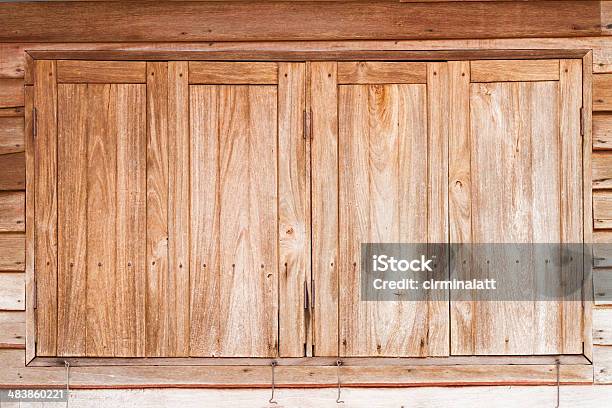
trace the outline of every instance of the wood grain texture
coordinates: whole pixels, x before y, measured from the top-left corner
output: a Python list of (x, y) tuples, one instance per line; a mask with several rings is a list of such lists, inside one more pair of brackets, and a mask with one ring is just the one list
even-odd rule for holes
[(6, 234), (0, 234), (0, 248), (3, 248), (0, 252), (0, 271), (23, 271), (25, 266), (25, 256), (24, 252), (25, 246), (25, 237), (23, 233), (8, 233)]
[(612, 270), (608, 269), (594, 269), (593, 272), (593, 284), (594, 302), (596, 306), (605, 306), (612, 305)]
[(593, 344), (597, 345), (601, 345), (612, 346), (612, 309), (603, 308), (593, 309)]
[[(347, 366), (341, 368), (342, 384), (347, 387), (396, 387), (432, 384), (441, 386), (482, 385), (556, 385), (556, 368), (554, 364), (543, 364), (531, 365), (520, 364), (516, 365), (452, 365), (430, 366), (415, 365), (403, 366)], [(185, 366), (178, 370), (170, 370), (166, 367), (144, 366), (121, 367), (121, 375), (117, 375), (119, 369), (114, 366), (72, 367), (70, 381), (71, 389), (90, 388), (171, 388), (179, 386), (183, 388), (265, 388), (270, 393), (270, 366), (240, 367), (211, 367)], [(65, 368), (62, 362), (60, 367), (31, 367), (24, 369), (23, 350), (0, 350), (0, 359), (4, 364), (4, 369), (0, 371), (0, 383), (4, 387), (21, 387), (38, 384), (65, 387)], [(333, 365), (322, 367), (282, 366), (276, 367), (275, 378), (277, 387), (303, 388), (308, 387), (335, 387), (337, 383), (337, 368)], [(561, 365), (560, 380), (563, 385), (578, 384), (591, 384), (593, 380), (593, 367), (589, 365)], [(451, 390), (462, 388), (447, 388)]]
[(519, 81), (555, 81), (559, 80), (559, 60), (483, 60), (479, 61), (470, 61), (470, 77), (472, 82), (496, 82)]
[(0, 232), (25, 232), (25, 192), (0, 192)]
[[(427, 136), (428, 140), (427, 153), (428, 160), (427, 193), (428, 208), (427, 213), (427, 243), (442, 244), (447, 243), (449, 238), (448, 205), (448, 191), (449, 123), (446, 118), (450, 115), (450, 100), (448, 92), (450, 83), (449, 72), (449, 67), (447, 63), (429, 63), (427, 69), (427, 113), (428, 121)], [(448, 293), (440, 290), (438, 294), (428, 294), (428, 339), (427, 344), (430, 356), (444, 356), (449, 355), (449, 326), (450, 322), (448, 298)], [(447, 266), (448, 254), (438, 254), (434, 253), (428, 253), (428, 257), (435, 256), (442, 260), (437, 268), (427, 275), (429, 279), (447, 280), (449, 272)]]
[(601, 230), (593, 232), (593, 268), (599, 268), (612, 267), (612, 232), (607, 230)]
[(612, 74), (594, 74), (592, 87), (593, 93), (593, 111), (608, 111), (612, 110)]
[[(87, 303), (87, 289), (88, 187), (88, 118), (90, 114), (87, 85), (58, 85), (58, 162), (57, 166), (58, 194), (58, 280), (57, 293), (58, 299), (57, 356), (71, 356), (86, 355)], [(100, 106), (96, 106), (97, 110), (91, 112), (100, 112)]]
[(56, 63), (52, 61), (39, 60), (35, 64), (35, 68), (37, 81), (34, 86), (34, 106), (37, 112), (37, 135), (35, 143), (35, 195), (36, 208), (34, 224), (35, 240), (36, 290), (38, 306), (37, 317), (37, 355), (44, 356), (56, 355), (57, 349), (57, 192), (57, 109)]
[(145, 326), (146, 260), (146, 156), (146, 85), (111, 85), (117, 90), (114, 102), (116, 112), (112, 117), (112, 131), (116, 139), (116, 182), (115, 197), (116, 201), (115, 242), (116, 263), (115, 267), (114, 310), (115, 333), (114, 356), (145, 356), (146, 331)]
[[(472, 207), (474, 240), (479, 243), (528, 242), (574, 242), (569, 235), (570, 224), (558, 224), (561, 216), (581, 219), (573, 228), (582, 229), (582, 219), (573, 212), (568, 214), (567, 204), (571, 197), (559, 195), (570, 180), (563, 176), (555, 163), (571, 154), (562, 148), (557, 140), (557, 126), (565, 127), (570, 125), (557, 124), (557, 88), (555, 82), (520, 83), (472, 84), (471, 90), (472, 173), (473, 177)], [(567, 352), (580, 352), (582, 348), (581, 318), (568, 313), (567, 319), (560, 313), (563, 306), (557, 302), (512, 303), (506, 302), (479, 302), (474, 315), (477, 319), (473, 333), (476, 354), (533, 354)], [(535, 278), (541, 279), (547, 272), (530, 267), (513, 272), (526, 282), (537, 285)], [(504, 187), (508, 178), (524, 186), (520, 191)], [(506, 265), (488, 273), (507, 274), (512, 265)], [(521, 208), (547, 208), (546, 213), (524, 212)], [(563, 330), (569, 323), (579, 329), (571, 332)], [(496, 121), (490, 120), (493, 114), (502, 119)], [(490, 228), (492, 220), (498, 220), (493, 223), (501, 228)], [(517, 288), (517, 296), (530, 296), (522, 293)], [(515, 317), (521, 315), (521, 321), (515, 321)], [(546, 279), (548, 285), (556, 280)], [(493, 193), (490, 186), (498, 186)], [(531, 142), (536, 137), (541, 143)], [(569, 241), (559, 241), (566, 236)], [(571, 135), (576, 141), (581, 138)], [(570, 160), (578, 160), (574, 155)]]
[(13, 190), (25, 190), (25, 155), (22, 151), (21, 153), (13, 153), (0, 155), (0, 173), (2, 176), (0, 179), (0, 191)]
[(36, 334), (36, 318), (35, 314), (36, 300), (34, 295), (36, 290), (34, 265), (35, 257), (35, 238), (34, 234), (35, 230), (35, 214), (34, 210), (35, 182), (35, 147), (33, 131), (34, 86), (25, 86), (25, 102), (24, 113), (25, 127), (24, 131), (25, 141), (26, 167), (26, 182), (25, 223), (26, 227), (25, 246), (25, 274), (26, 296), (26, 347), (25, 360), (26, 364), (33, 360), (35, 356), (36, 350), (35, 338)]
[(592, 176), (593, 190), (604, 189), (608, 189), (612, 188), (612, 154), (604, 152), (593, 152), (592, 159)]
[(25, 69), (25, 52), (22, 44), (2, 44), (0, 47), (0, 78), (23, 78)]
[(57, 62), (57, 79), (58, 83), (146, 83), (146, 62), (106, 61), (79, 61), (61, 60)]
[(337, 62), (311, 62), (310, 100), (317, 102), (312, 104), (311, 130), (312, 134), (311, 151), (312, 191), (312, 267), (314, 291), (314, 319), (313, 330), (314, 356), (339, 356), (339, 332), (338, 322), (339, 312), (338, 225), (338, 174), (339, 170), (338, 147), (338, 117)]
[(278, 67), (277, 63), (271, 62), (189, 62), (189, 84), (278, 84)]
[(168, 64), (164, 62), (147, 63), (147, 165), (146, 229), (147, 233), (146, 244), (147, 279), (146, 298), (146, 356), (163, 356), (172, 355), (175, 351), (170, 346), (170, 339), (173, 334), (168, 331), (171, 310), (168, 280), (169, 276), (168, 259), (168, 171), (169, 167), (168, 156)]
[(16, 116), (17, 117), (0, 117), (0, 154), (13, 153), (24, 151), (24, 118)]
[(24, 105), (24, 83), (23, 79), (6, 79), (0, 78), (0, 108), (19, 107)]
[[(470, 98), (470, 62), (449, 62), (449, 160), (448, 198), (449, 212), (449, 236), (451, 244), (470, 244), (472, 240), (471, 173), (471, 148), (469, 114)], [(463, 333), (471, 331), (474, 315), (474, 303), (466, 299), (456, 299), (450, 298), (450, 354), (457, 355), (474, 355), (474, 343)], [(451, 278), (469, 278), (471, 267), (464, 267), (462, 261), (468, 257), (469, 253), (462, 253), (463, 247), (456, 247), (456, 256), (450, 258), (451, 272)]]
[(168, 283), (169, 332), (173, 334), (169, 340), (172, 354), (176, 356), (189, 356), (190, 322), (190, 261), (189, 257), (190, 223), (190, 151), (188, 62), (168, 62), (168, 139), (173, 142), (168, 142), (168, 197), (169, 201), (168, 216), (168, 264), (169, 268)]
[[(582, 119), (580, 110), (583, 108), (582, 61), (577, 59), (560, 61), (559, 99), (560, 98), (559, 116), (560, 158), (561, 162), (560, 181), (560, 190), (561, 242), (567, 244), (575, 244), (584, 242), (583, 195), (583, 161), (581, 133)], [(569, 354), (579, 352), (583, 349), (583, 314), (582, 295), (581, 291), (575, 291), (570, 294), (566, 294), (563, 298), (561, 315), (562, 333), (562, 350)], [(582, 255), (570, 258), (570, 262), (563, 264), (561, 271), (563, 284), (573, 287), (581, 287), (584, 278), (583, 263)]]
[(117, 142), (118, 132), (115, 119), (119, 111), (117, 104), (117, 87), (108, 84), (88, 85), (87, 112), (97, 112), (87, 120), (87, 210), (86, 214), (87, 226), (87, 249), (86, 254), (87, 276), (86, 282), (87, 304), (86, 350), (88, 356), (115, 356), (115, 340), (114, 332), (117, 323), (115, 317), (116, 304), (114, 295), (117, 282), (115, 270), (116, 266), (116, 216), (117, 212), (116, 191)]
[(593, 150), (612, 150), (612, 115), (607, 113), (595, 113), (592, 118)]
[(1, 118), (24, 117), (24, 107), (14, 107), (10, 108), (1, 108), (0, 111), (0, 118)]
[(612, 195), (606, 191), (596, 191), (593, 195), (593, 221), (595, 229), (608, 229), (612, 228)]
[[(5, 28), (0, 34), (1, 42), (74, 42), (185, 41), (233, 41), (246, 38), (252, 41), (277, 40), (394, 39), (496, 38), (597, 36), (601, 34), (600, 2), (596, 1), (545, 1), (418, 3), (403, 4), (397, 1), (371, 2), (331, 2), (323, 7), (320, 2), (259, 2), (172, 2), (171, 6), (153, 2), (134, 4), (130, 2), (81, 2), (22, 4), (3, 3), (0, 9), (0, 26)], [(61, 6), (61, 13), (53, 12)]]
[[(200, 236), (202, 232), (217, 229), (216, 245), (207, 244), (200, 250), (203, 255), (193, 291), (197, 294), (205, 290), (199, 282), (213, 282), (216, 289), (208, 300), (200, 295), (191, 303), (194, 316), (202, 309), (219, 315), (215, 322), (216, 327), (204, 327), (206, 339), (200, 339), (194, 344), (193, 337), (200, 333), (193, 328), (191, 355), (240, 356), (264, 357), (277, 355), (278, 306), (277, 233), (277, 197), (276, 114), (277, 88), (265, 86), (196, 86), (191, 88), (192, 141), (198, 141), (204, 146), (217, 146), (210, 154), (218, 156), (210, 161), (216, 166), (210, 169), (211, 164), (192, 160), (192, 174), (206, 174), (210, 177), (202, 181), (204, 190), (192, 189), (192, 213), (200, 214), (218, 208), (216, 216), (208, 216), (196, 224), (196, 230), (192, 232), (192, 240), (210, 242), (210, 235)], [(203, 201), (205, 191), (214, 194), (209, 201)], [(200, 110), (204, 116), (194, 116), (194, 110)], [(212, 209), (205, 209), (211, 202), (216, 203)], [(194, 155), (205, 154), (194, 148)], [(244, 183), (247, 179), (250, 186), (245, 190)]]
[(340, 190), (339, 194), (340, 254), (339, 269), (346, 272), (340, 275), (340, 356), (428, 356), (428, 347), (435, 349), (441, 346), (428, 344), (428, 301), (361, 302), (361, 242), (403, 242), (410, 243), (427, 242), (427, 200), (421, 200), (417, 205), (410, 198), (426, 196), (427, 163), (421, 161), (419, 167), (415, 165), (416, 158), (427, 155), (427, 140), (422, 137), (427, 128), (426, 85), (353, 85), (338, 87)]
[(25, 310), (25, 280), (24, 282), (25, 275), (22, 273), (0, 273), (0, 310), (17, 311), (21, 311)]
[(306, 314), (304, 306), (306, 302), (304, 288), (311, 277), (308, 266), (310, 251), (308, 232), (309, 216), (309, 190), (306, 178), (306, 162), (308, 158), (306, 152), (306, 138), (310, 136), (304, 134), (305, 106), (305, 63), (279, 63), (278, 108), (278, 188), (279, 194), (278, 205), (279, 257), (278, 261), (279, 281), (279, 353), (280, 357), (303, 357), (306, 341)]
[(0, 313), (0, 348), (7, 349), (25, 349), (25, 312), (10, 312), (4, 311)]
[(190, 356), (220, 356), (220, 287), (221, 283), (219, 249), (220, 220), (219, 216), (220, 204), (219, 198), (220, 190), (220, 166), (218, 126), (219, 118), (218, 90), (211, 86), (198, 87), (190, 89), (190, 163), (191, 185), (190, 210), (191, 214), (190, 225), (190, 261), (191, 269), (190, 278), (191, 294), (190, 301), (191, 319), (190, 342)]
[(608, 346), (594, 346), (593, 351), (594, 365), (593, 363), (594, 375), (594, 384), (612, 384), (612, 347)]
[(423, 84), (427, 82), (427, 71), (426, 63), (387, 62), (363, 61), (357, 62), (338, 62), (338, 84), (374, 84), (419, 83)]

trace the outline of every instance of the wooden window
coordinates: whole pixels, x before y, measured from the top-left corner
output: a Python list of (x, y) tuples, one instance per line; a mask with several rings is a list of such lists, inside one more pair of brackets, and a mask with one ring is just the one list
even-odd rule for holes
[[(579, 294), (573, 302), (488, 302), (453, 298), (449, 293), (408, 302), (363, 302), (360, 298), (360, 243), (368, 242), (445, 243), (584, 243), (583, 173), (581, 132), (582, 68), (580, 59), (413, 62), (382, 61), (242, 62), (36, 61), (34, 91), (35, 123), (35, 197), (36, 355), (43, 357), (426, 357), (583, 354), (587, 321)], [(583, 280), (582, 262), (577, 260), (563, 271), (563, 279)], [(450, 271), (441, 265), (428, 278), (451, 279)], [(474, 262), (452, 269), (454, 274), (469, 274)], [(594, 205), (606, 223), (604, 201)], [(525, 269), (525, 278), (534, 279), (535, 270)]]
[(305, 341), (303, 297), (307, 258), (305, 144), (302, 132), (303, 124), (305, 65), (298, 63), (233, 63), (49, 61), (36, 61), (35, 106), (37, 110), (36, 159), (36, 268), (38, 312), (37, 356), (176, 357), (265, 357), (302, 355)]

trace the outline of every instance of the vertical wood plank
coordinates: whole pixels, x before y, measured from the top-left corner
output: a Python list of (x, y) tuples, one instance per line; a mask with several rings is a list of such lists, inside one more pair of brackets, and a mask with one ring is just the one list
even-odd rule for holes
[(146, 356), (172, 356), (176, 351), (169, 348), (170, 338), (174, 334), (168, 332), (169, 320), (175, 318), (168, 314), (168, 197), (168, 121), (167, 113), (168, 89), (168, 67), (166, 62), (149, 62), (147, 66), (147, 215), (147, 250), (146, 257), (147, 263), (146, 320)]
[[(582, 60), (561, 60), (559, 88), (560, 149), (561, 221), (561, 242), (565, 244), (578, 244), (583, 242), (583, 216), (582, 153), (582, 143), (580, 131), (581, 125), (580, 109), (583, 105), (582, 100)], [(565, 354), (576, 354), (583, 351), (583, 344), (582, 294), (579, 289), (564, 297), (562, 316), (562, 349)], [(583, 260), (581, 256), (562, 267), (562, 280), (565, 285), (581, 288), (583, 279)]]
[(313, 336), (316, 356), (337, 356), (339, 352), (338, 336), (338, 209), (338, 125), (337, 108), (338, 104), (337, 87), (337, 62), (312, 62), (311, 67), (311, 100), (317, 102), (312, 104), (312, 132), (311, 153), (312, 179), (312, 266), (314, 285), (314, 319)]
[(278, 264), (279, 276), (279, 351), (280, 357), (303, 357), (306, 338), (305, 328), (304, 289), (306, 282), (308, 250), (307, 213), (306, 154), (306, 135), (304, 135), (305, 67), (303, 63), (280, 63), (278, 77), (278, 98), (279, 126), (278, 145), (279, 169), (278, 173), (279, 207), (279, 260)]
[(90, 115), (87, 124), (88, 147), (87, 160), (88, 164), (87, 173), (87, 309), (86, 348), (88, 356), (115, 356), (115, 331), (116, 239), (116, 166), (117, 132), (115, 127), (117, 90), (117, 85), (88, 85), (88, 102), (87, 111)]
[(38, 60), (35, 65), (37, 82), (34, 87), (34, 105), (38, 114), (37, 130), (38, 134), (35, 145), (36, 167), (35, 193), (37, 210), (35, 214), (35, 245), (36, 285), (38, 306), (37, 313), (37, 355), (44, 356), (51, 356), (56, 354), (57, 348), (56, 338), (57, 334), (57, 193), (56, 188), (57, 176), (57, 119), (56, 115), (57, 93), (55, 65), (54, 61)]
[[(25, 219), (25, 257), (26, 301), (26, 315), (25, 330), (26, 336), (25, 341), (26, 345), (25, 362), (27, 364), (34, 359), (36, 352), (36, 333), (35, 290), (36, 292), (34, 262), (35, 256), (34, 247), (35, 235), (34, 237), (35, 220), (34, 207), (35, 185), (35, 147), (33, 135), (34, 86), (26, 86), (24, 91), (25, 97), (24, 120), (24, 128), (26, 167)], [(34, 68), (33, 62), (30, 68)]]
[[(593, 68), (593, 52), (589, 51), (582, 59), (582, 84), (583, 130), (582, 145), (583, 197), (583, 241), (588, 249), (593, 240), (593, 202), (592, 179), (592, 150), (595, 144), (593, 140), (592, 86)], [(593, 361), (592, 330), (592, 314), (594, 294), (594, 281), (592, 256), (585, 256), (583, 260), (583, 284), (583, 338), (584, 342), (583, 353), (589, 360)]]
[[(450, 94), (449, 113), (449, 176), (448, 184), (449, 226), (449, 238), (451, 244), (468, 244), (456, 247), (456, 257), (450, 259), (451, 279), (469, 279), (471, 262), (467, 262), (465, 268), (462, 261), (469, 256), (469, 245), (472, 241), (471, 182), (471, 154), (469, 120), (470, 88), (470, 62), (449, 62), (449, 90)], [(474, 308), (474, 304), (468, 300), (456, 300), (450, 299), (450, 354), (469, 355), (474, 353), (473, 342), (470, 335), (465, 335), (471, 331)]]
[[(449, 238), (448, 221), (448, 161), (449, 123), (448, 119), (450, 104), (448, 93), (449, 81), (449, 69), (447, 63), (429, 63), (427, 68), (428, 114), (429, 123), (428, 130), (428, 151), (427, 155), (428, 165), (428, 235), (427, 242), (434, 244), (440, 244), (447, 243)], [(428, 319), (429, 327), (428, 338), (429, 356), (444, 356), (449, 355), (449, 317), (448, 294), (432, 294), (429, 298), (429, 310)], [(448, 269), (445, 261), (439, 263), (433, 272), (434, 278), (441, 280), (448, 279)], [(438, 259), (449, 256), (447, 254), (439, 254)]]
[(137, 357), (145, 356), (145, 313), (146, 265), (146, 146), (146, 89), (144, 85), (132, 85), (122, 84), (112, 86), (117, 88), (116, 105), (116, 113), (113, 126), (117, 138), (116, 155), (116, 284), (115, 295), (115, 356)]
[(189, 202), (190, 174), (189, 160), (189, 107), (188, 62), (168, 62), (168, 141), (168, 162), (169, 166), (168, 175), (169, 201), (168, 228), (169, 238), (168, 257), (168, 302), (167, 306), (169, 315), (168, 330), (171, 335), (169, 339), (169, 348), (174, 356), (189, 356), (189, 327), (190, 323), (189, 304), (190, 289), (189, 228), (190, 207)]
[(216, 357), (220, 355), (220, 332), (220, 295), (219, 254), (220, 212), (219, 191), (220, 187), (219, 166), (219, 86), (190, 86), (190, 132), (191, 158), (190, 162), (191, 176), (191, 210), (190, 229), (191, 247), (190, 262), (191, 306), (190, 356)]
[(87, 169), (88, 165), (87, 140), (87, 118), (89, 114), (87, 96), (87, 85), (58, 85), (58, 275), (58, 337), (57, 352), (58, 356), (81, 356), (86, 354), (86, 343), (87, 301), (86, 285), (87, 281), (87, 260), (86, 256), (87, 246)]
[(218, 296), (219, 277), (217, 273), (218, 247), (218, 194), (218, 174), (217, 89), (213, 86), (197, 86), (190, 89), (191, 161), (191, 220), (190, 224), (191, 236), (191, 264), (192, 268), (191, 279), (191, 313), (192, 321), (190, 341), (191, 356), (203, 355), (218, 356), (218, 335), (219, 331)]
[[(223, 86), (219, 88), (220, 108), (219, 136), (220, 178), (220, 272), (222, 278), (220, 284), (220, 343), (222, 356), (246, 356), (257, 357), (274, 356), (277, 352), (277, 270), (276, 147), (276, 107), (277, 93), (275, 87), (257, 86)], [(249, 188), (243, 187), (246, 180)]]

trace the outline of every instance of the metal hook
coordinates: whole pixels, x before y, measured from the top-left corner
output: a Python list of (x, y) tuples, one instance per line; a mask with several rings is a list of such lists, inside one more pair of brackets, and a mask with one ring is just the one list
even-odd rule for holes
[(69, 407), (69, 393), (70, 389), (69, 385), (70, 379), (70, 364), (66, 359), (64, 362), (66, 370), (66, 407)]
[(341, 398), (341, 390), (340, 371), (340, 367), (343, 365), (342, 361), (338, 359), (336, 362), (337, 370), (337, 397), (336, 402), (337, 404), (344, 403), (344, 402)]
[(278, 403), (275, 399), (275, 367), (279, 364), (275, 361), (271, 361), (272, 377), (271, 397), (268, 402), (271, 404), (278, 404)]
[(558, 357), (556, 360), (556, 370), (557, 390), (557, 401), (556, 408), (559, 408), (560, 406), (560, 360)]

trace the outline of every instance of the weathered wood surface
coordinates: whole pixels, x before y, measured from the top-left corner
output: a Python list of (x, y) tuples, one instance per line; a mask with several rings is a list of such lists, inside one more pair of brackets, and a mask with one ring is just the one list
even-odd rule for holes
[(25, 192), (0, 192), (0, 232), (25, 232)]
[(612, 74), (597, 74), (593, 76), (593, 111), (608, 111), (612, 110)]
[(13, 153), (0, 155), (0, 173), (3, 177), (0, 177), (0, 191), (7, 190), (25, 190), (25, 156), (23, 152), (19, 153)]
[(594, 360), (594, 382), (597, 384), (612, 384), (612, 346), (594, 346), (594, 352), (593, 356)]
[(612, 114), (604, 113), (598, 113), (593, 115), (592, 120), (593, 144), (593, 150), (612, 150)]
[(0, 310), (19, 311), (25, 310), (25, 294), (24, 273), (6, 273), (0, 272)]
[(601, 152), (594, 152), (592, 156), (592, 164), (593, 190), (604, 189), (608, 189), (612, 188), (612, 155)]
[(25, 235), (22, 233), (2, 233), (0, 236), (0, 271), (23, 271), (25, 268)]
[(612, 346), (612, 308), (597, 308), (593, 310), (593, 343), (596, 345), (608, 346)]
[[(319, 2), (173, 2), (171, 7), (157, 2), (138, 4), (127, 2), (80, 2), (21, 4), (6, 3), (0, 6), (0, 41), (11, 42), (24, 41), (37, 42), (164, 41), (230, 41), (247, 38), (253, 41), (281, 40), (389, 39), (480, 38), (559, 37), (601, 35), (600, 1), (542, 1), (419, 3), (403, 3), (393, 0), (375, 2), (331, 2), (323, 5)], [(53, 12), (61, 6), (61, 13)]]
[[(416, 406), (470, 408), (483, 405), (483, 395), (486, 395), (486, 405), (501, 408), (539, 408), (545, 406), (556, 406), (556, 387), (551, 386), (531, 387), (524, 386), (502, 387), (475, 387), (457, 387), (444, 389), (419, 387), (398, 389), (362, 389), (348, 388), (342, 389), (342, 399), (346, 401), (345, 405), (355, 408), (384, 408), (408, 400)], [(262, 389), (251, 389), (247, 390), (76, 390), (71, 392), (70, 405), (86, 408), (93, 408), (101, 406), (127, 406), (131, 404), (145, 408), (164, 406), (179, 406), (185, 408), (198, 408), (204, 406), (223, 406), (229, 403), (236, 408), (250, 408), (254, 406), (264, 406), (270, 397), (270, 391)], [(331, 389), (277, 389), (275, 395), (280, 406), (288, 408), (337, 408), (337, 390)], [(561, 390), (561, 405), (576, 408), (589, 408), (607, 405), (612, 397), (612, 386), (572, 386), (564, 385)], [(8, 403), (4, 403), (8, 408), (14, 408)]]
[(339, 256), (338, 251), (338, 172), (339, 168), (338, 149), (338, 110), (337, 62), (312, 62), (311, 67), (311, 82), (310, 89), (311, 101), (318, 101), (312, 104), (311, 143), (312, 188), (311, 192), (312, 202), (312, 273), (316, 292), (313, 303), (314, 313), (313, 341), (315, 345), (314, 356), (337, 356), (339, 352), (338, 327), (339, 310), (338, 297), (339, 286), (338, 267)]
[(338, 62), (338, 84), (380, 84), (419, 83), (423, 84), (427, 82), (427, 63), (386, 62), (366, 61), (361, 61), (357, 62)]
[(6, 79), (0, 78), (0, 108), (20, 107), (24, 105), (24, 83), (23, 79)]
[(6, 311), (2, 311), (0, 314), (0, 349), (25, 349), (25, 313), (21, 311), (12, 312)]
[(274, 84), (278, 83), (278, 67), (277, 63), (269, 62), (260, 62), (256, 63), (242, 62), (189, 62), (189, 84)]
[(593, 273), (594, 301), (596, 306), (612, 305), (612, 270), (608, 269), (595, 269)]
[(595, 229), (608, 229), (612, 228), (612, 194), (605, 191), (596, 191), (593, 195), (593, 220)]
[(0, 115), (0, 155), (9, 153), (24, 152), (24, 120), (23, 116), (9, 116), (3, 117), (1, 112)]
[(57, 79), (58, 83), (146, 83), (146, 62), (101, 61), (57, 61)]
[(552, 81), (559, 80), (559, 60), (492, 60), (488, 61), (471, 61), (471, 82), (494, 82), (517, 81)]

